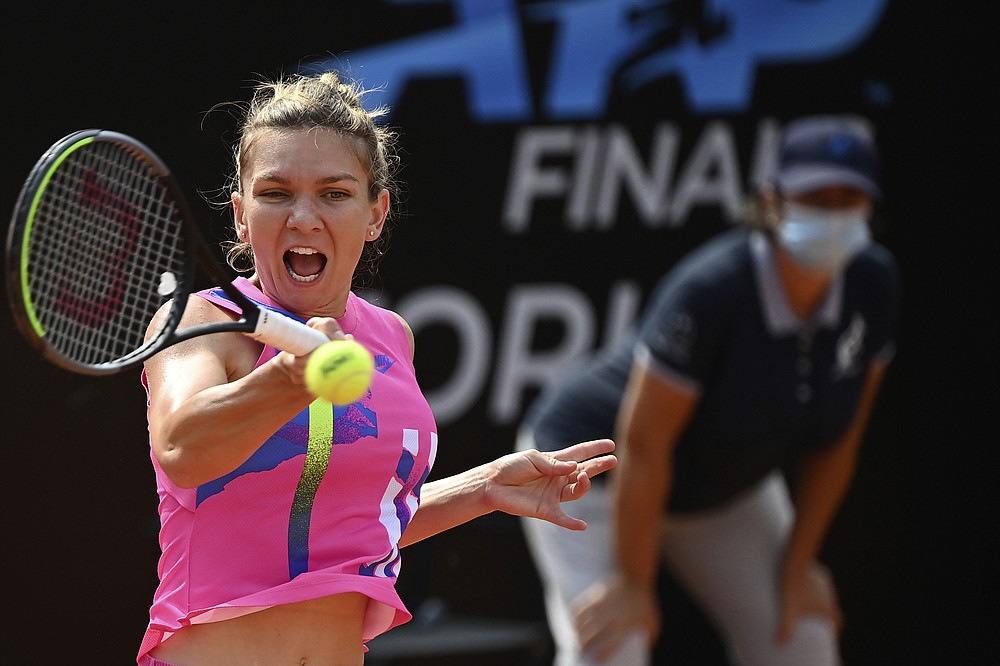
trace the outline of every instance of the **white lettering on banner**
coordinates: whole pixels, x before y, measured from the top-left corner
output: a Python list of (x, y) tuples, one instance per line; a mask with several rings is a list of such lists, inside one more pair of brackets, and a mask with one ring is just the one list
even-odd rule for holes
[[(490, 413), (495, 421), (506, 422), (516, 413), (521, 389), (528, 385), (543, 386), (559, 375), (560, 370), (593, 347), (596, 325), (596, 317), (590, 304), (580, 291), (565, 284), (515, 286), (509, 291), (507, 310), (499, 338), (501, 342), (497, 360), (493, 394), (490, 404)], [(560, 345), (552, 349), (532, 350), (532, 332), (537, 322), (542, 318), (560, 321), (565, 334)]]
[[(521, 414), (526, 389), (542, 388), (594, 350), (599, 322), (604, 321), (602, 346), (619, 343), (627, 335), (638, 316), (642, 294), (639, 284), (623, 280), (612, 285), (608, 300), (608, 312), (600, 319), (594, 305), (581, 290), (569, 284), (513, 285), (508, 294), (505, 317), (499, 329), (496, 363), (492, 359), (494, 346), (488, 317), (482, 305), (469, 294), (453, 287), (439, 285), (423, 288), (408, 295), (392, 307), (410, 324), (416, 336), (422, 329), (435, 325), (451, 328), (458, 339), (454, 375), (441, 386), (424, 391), (441, 427), (462, 417), (481, 395), (492, 372), (495, 376), (487, 410), (491, 420), (497, 424), (513, 423)], [(560, 324), (567, 333), (556, 347), (544, 350), (532, 350), (533, 331), (543, 320)]]
[[(661, 123), (655, 132), (650, 153), (650, 167), (648, 175), (643, 165), (641, 156), (626, 128), (620, 125), (609, 125), (607, 131), (604, 155), (594, 156), (605, 165), (603, 174), (599, 174), (597, 183), (593, 190), (596, 199), (586, 205), (596, 228), (604, 230), (612, 228), (617, 217), (622, 190), (627, 190), (636, 208), (640, 220), (653, 227), (660, 226), (666, 219), (666, 204), (679, 141), (679, 133), (673, 125)], [(579, 226), (585, 228), (587, 220), (580, 220)]]
[(693, 206), (698, 204), (717, 205), (721, 208), (725, 218), (731, 222), (738, 220), (743, 208), (744, 198), (736, 147), (732, 132), (726, 123), (717, 122), (707, 125), (678, 180), (668, 219), (675, 227), (687, 218)]
[(457, 337), (455, 373), (446, 384), (432, 392), (425, 392), (440, 425), (454, 421), (465, 412), (480, 394), (489, 372), (492, 353), (492, 337), (489, 319), (483, 307), (469, 294), (453, 287), (438, 285), (413, 292), (400, 301), (394, 308), (409, 324), (416, 335), (421, 328), (436, 324), (452, 327)]
[[(768, 176), (774, 164), (780, 127), (773, 119), (763, 119), (758, 126), (746, 181), (742, 178), (736, 141), (730, 124), (718, 121), (707, 124), (678, 171), (680, 131), (673, 123), (661, 123), (655, 128), (649, 151), (649, 164), (645, 163), (627, 128), (616, 123), (603, 126), (524, 126), (518, 131), (506, 190), (502, 222), (505, 230), (515, 235), (527, 232), (536, 200), (564, 200), (563, 224), (574, 232), (611, 229), (618, 217), (622, 192), (627, 193), (641, 223), (650, 228), (682, 226), (696, 205), (718, 206), (727, 221), (736, 222), (742, 213), (746, 187), (756, 187)], [(675, 173), (678, 180), (670, 186)]]
[[(758, 122), (749, 159), (740, 160), (733, 127), (724, 121), (707, 122), (686, 155), (679, 154), (682, 143), (679, 127), (667, 121), (654, 126), (648, 151), (639, 150), (628, 128), (619, 124), (597, 125), (525, 126), (517, 130), (503, 212), (502, 229), (513, 235), (528, 232), (536, 202), (562, 201), (565, 210), (558, 218), (570, 235), (612, 230), (622, 215), (619, 210), (623, 194), (628, 197), (640, 223), (651, 229), (680, 226), (687, 222), (695, 206), (716, 206), (728, 222), (739, 220), (745, 198), (744, 189), (756, 189), (774, 169), (781, 124), (766, 117)], [(424, 390), (441, 426), (462, 418), (489, 388), (486, 413), (493, 424), (510, 424), (521, 416), (530, 389), (542, 389), (598, 347), (620, 342), (639, 316), (643, 292), (640, 284), (621, 279), (611, 284), (606, 313), (600, 313), (588, 294), (575, 285), (559, 282), (509, 286), (503, 318), (495, 330), (486, 309), (473, 293), (442, 285), (427, 286), (407, 295), (395, 307), (417, 333), (436, 324), (452, 330), (458, 340), (452, 361), (453, 372), (442, 385)], [(556, 346), (544, 349), (531, 348), (541, 322), (561, 324), (565, 334)], [(748, 178), (742, 178), (740, 164), (747, 164)], [(596, 341), (603, 321), (602, 341)]]
[(510, 165), (510, 175), (504, 207), (504, 222), (507, 230), (516, 233), (525, 232), (531, 213), (533, 200), (547, 196), (552, 199), (567, 192), (569, 178), (565, 172), (554, 167), (546, 168), (542, 166), (543, 158), (553, 155), (571, 155), (577, 152), (577, 130), (570, 126), (555, 127), (525, 127), (519, 131)]

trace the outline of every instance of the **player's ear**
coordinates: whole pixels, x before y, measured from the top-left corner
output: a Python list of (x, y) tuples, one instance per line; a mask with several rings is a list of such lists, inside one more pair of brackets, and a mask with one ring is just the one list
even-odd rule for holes
[(372, 204), (372, 213), (367, 232), (368, 240), (375, 240), (380, 236), (389, 212), (390, 200), (390, 195), (388, 189), (382, 189)]
[(238, 239), (242, 242), (248, 242), (249, 236), (247, 226), (245, 219), (245, 211), (243, 206), (242, 197), (239, 193), (234, 191), (231, 196), (232, 207), (235, 231)]

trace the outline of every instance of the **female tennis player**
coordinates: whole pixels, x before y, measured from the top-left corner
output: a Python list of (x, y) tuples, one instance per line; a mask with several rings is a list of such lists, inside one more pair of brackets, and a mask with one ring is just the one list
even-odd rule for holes
[[(585, 495), (593, 477), (615, 466), (612, 440), (587, 441), (552, 453), (516, 452), (449, 478), (428, 482), (438, 445), (435, 420), (414, 375), (412, 330), (399, 315), (369, 303), (352, 292), (356, 275), (377, 254), (391, 210), (394, 166), (393, 133), (361, 105), (363, 90), (330, 72), (314, 76), (295, 76), (259, 85), (248, 106), (236, 149), (231, 201), (236, 237), (229, 258), (252, 261), (252, 275), (236, 279), (237, 288), (262, 306), (301, 320), (332, 338), (352, 337), (371, 350), (378, 368), (367, 395), (347, 407), (314, 400), (303, 384), (307, 356), (296, 357), (237, 333), (215, 333), (180, 342), (147, 360), (141, 377), (147, 392), (151, 455), (159, 498), (161, 560), (148, 626), (136, 662), (145, 666), (245, 666), (249, 664), (295, 664), (301, 666), (356, 666), (363, 663), (367, 640), (411, 619), (394, 587), (403, 547), (493, 511), (538, 518), (570, 530), (584, 530), (586, 523), (565, 513), (559, 503)], [(209, 289), (191, 297), (184, 325), (235, 319), (237, 309), (220, 289)]]

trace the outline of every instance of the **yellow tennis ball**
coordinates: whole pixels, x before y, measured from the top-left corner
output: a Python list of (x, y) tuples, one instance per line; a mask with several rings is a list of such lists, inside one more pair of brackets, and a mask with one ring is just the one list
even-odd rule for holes
[(338, 339), (325, 343), (311, 353), (305, 372), (306, 387), (315, 395), (337, 405), (348, 405), (362, 398), (370, 386), (374, 369), (374, 362), (371, 353), (359, 343), (353, 340)]

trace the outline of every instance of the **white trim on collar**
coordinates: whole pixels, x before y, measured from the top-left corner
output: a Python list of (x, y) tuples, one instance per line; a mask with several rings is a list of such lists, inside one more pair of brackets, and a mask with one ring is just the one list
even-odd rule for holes
[(778, 274), (774, 252), (771, 242), (766, 238), (763, 232), (753, 231), (750, 237), (750, 249), (759, 299), (762, 304), (763, 316), (769, 331), (775, 335), (795, 333), (806, 326), (834, 328), (843, 305), (843, 271), (834, 277), (820, 307), (810, 322), (804, 322), (792, 310)]

